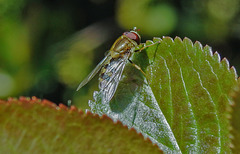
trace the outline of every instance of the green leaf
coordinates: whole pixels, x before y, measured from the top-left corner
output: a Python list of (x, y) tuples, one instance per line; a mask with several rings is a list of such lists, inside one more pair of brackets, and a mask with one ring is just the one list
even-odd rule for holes
[[(228, 94), (237, 82), (237, 76), (234, 67), (230, 68), (228, 62), (225, 58), (221, 61), (218, 52), (213, 53), (209, 46), (203, 47), (198, 41), (194, 45), (187, 37), (183, 41), (177, 37), (173, 40), (169, 37), (165, 37), (158, 43), (149, 47), (144, 52), (133, 54), (132, 61), (141, 67), (147, 75), (148, 81), (139, 71), (129, 64), (125, 69), (117, 91), (112, 101), (108, 103), (101, 101), (101, 92), (94, 92), (95, 102), (91, 101), (89, 103), (92, 111), (101, 115), (106, 114), (115, 120), (119, 120), (129, 127), (133, 127), (156, 143), (165, 153), (172, 152), (187, 153), (191, 152), (206, 153), (213, 153), (230, 152), (230, 135), (229, 130), (230, 126), (229, 117), (231, 105), (232, 103)], [(145, 45), (149, 45), (153, 42), (149, 41)]]
[(0, 153), (65, 153), (63, 154), (70, 153), (157, 153), (161, 152), (155, 144), (155, 146), (148, 140), (144, 140), (142, 134), (137, 134), (134, 129), (129, 130), (119, 122), (115, 123), (109, 118), (106, 116), (100, 117), (89, 112), (85, 113), (79, 111), (74, 107), (68, 108), (63, 105), (58, 106), (46, 100), (41, 101), (41, 100), (35, 98), (31, 99), (22, 97), (18, 100), (14, 99), (10, 99), (9, 101), (0, 101)]
[(231, 146), (233, 153), (239, 153), (240, 149), (240, 125), (239, 121), (240, 115), (240, 78), (238, 78), (238, 85), (231, 94), (232, 97), (234, 102), (232, 110), (231, 124), (232, 126), (231, 130), (232, 136), (231, 135), (232, 142)]

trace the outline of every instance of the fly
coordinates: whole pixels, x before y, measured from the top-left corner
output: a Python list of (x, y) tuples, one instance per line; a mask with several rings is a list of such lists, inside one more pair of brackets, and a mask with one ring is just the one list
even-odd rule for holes
[[(128, 61), (136, 68), (142, 72), (145, 76), (145, 74), (140, 67), (135, 64), (129, 59), (134, 52), (136, 47), (140, 44), (141, 38), (137, 31), (137, 27), (134, 27), (133, 30), (126, 32), (116, 40), (105, 57), (104, 58), (94, 69), (79, 85), (77, 89), (77, 91), (86, 84), (100, 71), (99, 78), (99, 86), (100, 92), (102, 92), (103, 100), (107, 102), (111, 100), (115, 93), (122, 75), (124, 69), (127, 62)], [(140, 50), (137, 51), (141, 51), (141, 48)]]

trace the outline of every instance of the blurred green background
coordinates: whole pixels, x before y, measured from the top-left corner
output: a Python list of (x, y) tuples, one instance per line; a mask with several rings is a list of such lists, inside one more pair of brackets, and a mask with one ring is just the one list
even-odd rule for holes
[(203, 45), (207, 44), (213, 47), (213, 51), (218, 51), (223, 59), (225, 56), (230, 62), (230, 66), (234, 65), (238, 72), (240, 71), (240, 0), (130, 0), (57, 0), (0, 0), (0, 98), (5, 99), (9, 97), (30, 96), (34, 96), (47, 99), (56, 103), (62, 103), (67, 104), (68, 100), (73, 100), (73, 104), (87, 109), (87, 100), (92, 99), (92, 94), (94, 90), (98, 90), (98, 83), (97, 77), (89, 83), (78, 92), (75, 91), (78, 85), (103, 57), (105, 52), (109, 49), (114, 41), (125, 31), (137, 25), (144, 41), (153, 37), (172, 36), (170, 37), (180, 36), (181, 38), (188, 37), (194, 42), (198, 39)]

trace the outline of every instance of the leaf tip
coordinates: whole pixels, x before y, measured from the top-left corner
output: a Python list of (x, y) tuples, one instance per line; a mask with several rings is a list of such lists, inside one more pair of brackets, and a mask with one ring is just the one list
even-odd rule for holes
[(32, 99), (29, 97), (20, 96), (19, 99), (19, 101), (24, 101), (22, 102), (30, 101)]
[(228, 70), (230, 66), (229, 63), (229, 62), (225, 56), (221, 61), (221, 63), (225, 65)]
[(205, 45), (203, 49), (206, 54), (212, 57), (213, 56), (213, 52), (211, 47), (209, 45)]
[(203, 49), (202, 45), (199, 41), (195, 41), (194, 46), (196, 48), (199, 50), (202, 50)]
[[(110, 117), (105, 114), (104, 114), (99, 118), (106, 119), (112, 120)], [(94, 114), (97, 115), (99, 114)]]
[(221, 59), (219, 54), (216, 50), (213, 55), (213, 58), (214, 56), (219, 63)]
[(7, 101), (9, 102), (13, 101), (17, 101), (17, 99), (12, 97), (9, 97)]
[(152, 40), (147, 40), (145, 44), (148, 45), (150, 45), (154, 43)]
[[(71, 105), (70, 108), (71, 111), (77, 111), (77, 107), (73, 105)], [(80, 111), (82, 111), (81, 109)]]
[(234, 73), (235, 79), (236, 80), (238, 80), (238, 77), (237, 72), (234, 66), (232, 66), (230, 67), (230, 71), (233, 75)]
[(162, 40), (166, 40), (171, 42), (172, 44), (174, 41), (171, 37), (167, 36), (163, 36), (162, 38), (164, 39)]
[(65, 105), (61, 103), (58, 105), (60, 109), (64, 110), (68, 110), (68, 107)]
[(193, 43), (188, 37), (184, 37), (183, 42), (188, 45), (192, 47), (193, 47)]
[(153, 37), (153, 42), (155, 43), (159, 42), (159, 43), (163, 40), (161, 38), (157, 37)]
[(176, 40), (182, 42), (182, 39), (178, 36), (177, 35), (174, 39), (174, 42)]

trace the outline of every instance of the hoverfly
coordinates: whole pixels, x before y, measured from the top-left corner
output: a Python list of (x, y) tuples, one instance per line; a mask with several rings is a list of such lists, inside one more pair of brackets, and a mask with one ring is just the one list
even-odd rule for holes
[[(99, 86), (100, 92), (102, 92), (103, 99), (107, 102), (111, 100), (115, 93), (122, 75), (122, 73), (124, 69), (127, 62), (128, 61), (136, 68), (142, 72), (145, 76), (145, 74), (140, 67), (135, 64), (129, 59), (134, 52), (136, 47), (140, 44), (141, 38), (139, 34), (137, 33), (137, 29), (135, 26), (134, 29), (127, 32), (124, 32), (114, 43), (107, 54), (104, 58), (94, 69), (79, 85), (77, 89), (77, 91), (91, 80), (99, 71), (101, 68), (101, 71), (99, 75)], [(142, 50), (137, 50), (140, 51)]]

